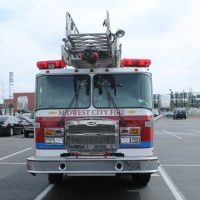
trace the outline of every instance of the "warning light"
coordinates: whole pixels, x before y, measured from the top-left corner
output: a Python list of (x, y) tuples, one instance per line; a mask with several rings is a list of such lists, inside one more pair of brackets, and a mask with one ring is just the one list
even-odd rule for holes
[(149, 59), (122, 59), (121, 62), (121, 66), (124, 67), (149, 67), (150, 63), (151, 65), (151, 60)]
[(49, 61), (41, 61), (37, 62), (37, 67), (40, 69), (51, 69), (64, 68), (66, 65), (64, 61), (62, 60), (53, 60)]

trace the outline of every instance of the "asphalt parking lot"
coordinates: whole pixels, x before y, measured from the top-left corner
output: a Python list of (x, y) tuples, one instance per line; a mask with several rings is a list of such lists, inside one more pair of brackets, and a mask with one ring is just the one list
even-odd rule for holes
[(67, 177), (61, 185), (48, 184), (47, 175), (39, 175), (34, 177), (26, 172), (26, 158), (34, 154), (34, 139), (30, 137), (25, 139), (22, 134), (11, 137), (0, 137), (0, 179), (1, 183), (0, 192), (0, 199), (6, 200), (11, 199), (19, 200), (60, 199), (58, 200), (66, 199), (73, 200), (77, 199), (98, 200), (116, 199), (139, 200), (166, 200), (198, 200), (200, 193), (200, 156), (199, 152), (200, 148), (200, 118), (189, 118), (186, 120), (177, 120), (162, 118), (155, 122), (155, 152), (159, 157), (160, 163), (159, 172), (152, 175), (151, 180), (147, 187), (139, 188), (129, 185), (129, 177)]

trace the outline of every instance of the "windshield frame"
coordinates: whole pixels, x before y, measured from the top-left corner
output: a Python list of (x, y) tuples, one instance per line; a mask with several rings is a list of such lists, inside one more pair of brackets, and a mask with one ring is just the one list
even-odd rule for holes
[[(43, 74), (37, 75), (36, 80), (36, 97), (35, 106), (36, 110), (59, 109), (87, 109), (90, 107), (92, 107), (96, 109), (111, 109), (120, 108), (124, 109), (129, 108), (142, 108), (150, 110), (154, 109), (153, 108), (153, 97), (152, 82), (152, 78), (151, 73), (146, 72), (130, 73), (124, 72), (126, 73), (121, 72), (105, 73), (98, 73), (92, 74), (84, 73), (76, 74), (72, 73), (68, 74), (50, 74), (52, 75), (47, 74)], [(139, 75), (148, 76), (149, 78), (150, 87), (150, 91), (149, 95), (151, 99), (150, 99), (149, 103), (149, 107), (139, 106), (120, 106), (116, 104), (116, 106), (112, 105), (114, 104), (112, 102), (110, 107), (106, 106), (96, 106), (94, 100), (94, 79), (96, 75), (134, 75)], [(38, 107), (38, 96), (39, 98), (38, 89), (38, 79), (44, 76), (82, 76), (80, 75), (84, 75), (89, 77), (89, 102), (87, 107), (70, 107), (68, 103), (66, 106), (52, 107)], [(73, 97), (72, 95), (70, 100), (74, 98)]]

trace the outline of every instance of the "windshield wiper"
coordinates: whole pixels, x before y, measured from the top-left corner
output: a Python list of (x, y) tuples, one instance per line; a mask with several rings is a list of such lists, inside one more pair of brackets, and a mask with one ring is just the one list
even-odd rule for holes
[(109, 106), (110, 108), (110, 101), (116, 109), (118, 114), (119, 114), (119, 117), (122, 122), (122, 124), (126, 126), (127, 122), (124, 118), (120, 111), (120, 110), (115, 101), (113, 97), (109, 91), (107, 87), (106, 88), (107, 95)]
[(78, 88), (77, 90), (76, 83), (74, 83), (75, 95), (72, 99), (68, 106), (67, 107), (64, 111), (61, 117), (57, 122), (57, 125), (61, 125), (64, 124), (66, 112), (71, 108), (72, 108), (73, 104), (75, 103), (74, 107), (76, 108), (78, 105), (78, 99), (79, 97), (81, 84), (79, 82), (78, 87)]
[(77, 107), (78, 105), (78, 100), (80, 92), (80, 84), (79, 82), (78, 89), (74, 90), (76, 91), (75, 94), (75, 95), (68, 106), (67, 105), (67, 110), (72, 107), (73, 104), (75, 103), (74, 107)]

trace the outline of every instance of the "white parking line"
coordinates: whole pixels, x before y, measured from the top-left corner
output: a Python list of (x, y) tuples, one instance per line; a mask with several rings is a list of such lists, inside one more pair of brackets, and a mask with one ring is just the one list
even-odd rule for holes
[(159, 177), (160, 175), (156, 173), (155, 174), (151, 174), (151, 176), (155, 177)]
[(159, 166), (159, 169), (158, 169), (160, 173), (168, 187), (170, 189), (176, 200), (186, 200), (182, 193), (181, 193), (177, 187), (167, 173), (162, 166)]
[(161, 122), (163, 123), (160, 122), (160, 125), (169, 126), (169, 124), (165, 123)]
[(47, 188), (38, 195), (34, 200), (42, 200), (47, 194), (55, 185), (56, 184), (50, 184)]
[(174, 167), (200, 167), (200, 165), (180, 165), (176, 164), (178, 165), (174, 165), (166, 164), (168, 165), (163, 165), (161, 166)]
[(200, 133), (200, 131), (195, 129), (190, 129), (198, 133)]
[(175, 137), (181, 140), (184, 139), (182, 137), (178, 136), (174, 133), (172, 132), (168, 132), (167, 130), (163, 129), (162, 130), (163, 132), (167, 134)]
[(17, 152), (4, 157), (0, 158), (0, 161), (13, 156), (21, 153), (29, 150), (33, 148), (28, 148)]
[(12, 163), (4, 162), (0, 162), (0, 165), (26, 165), (28, 163)]

